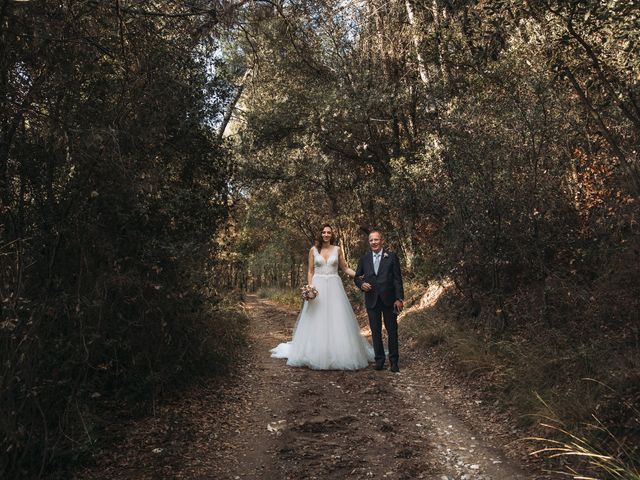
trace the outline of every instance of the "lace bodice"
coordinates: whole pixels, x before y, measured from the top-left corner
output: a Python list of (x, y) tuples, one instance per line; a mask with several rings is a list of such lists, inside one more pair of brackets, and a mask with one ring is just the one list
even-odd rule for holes
[(314, 275), (337, 275), (338, 267), (339, 263), (338, 252), (338, 247), (332, 246), (333, 250), (330, 254), (327, 261), (319, 252), (316, 247), (313, 247), (314, 257)]

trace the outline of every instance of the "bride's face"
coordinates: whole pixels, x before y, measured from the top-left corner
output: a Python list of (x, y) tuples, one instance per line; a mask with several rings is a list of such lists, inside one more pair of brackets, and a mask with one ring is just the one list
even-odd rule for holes
[(327, 227), (325, 227), (322, 231), (321, 235), (323, 240), (323, 242), (328, 243), (331, 241), (333, 234), (331, 228)]

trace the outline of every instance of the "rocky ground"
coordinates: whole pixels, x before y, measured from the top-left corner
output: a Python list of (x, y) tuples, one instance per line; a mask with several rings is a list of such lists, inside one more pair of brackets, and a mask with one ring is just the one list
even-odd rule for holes
[(526, 457), (520, 435), (508, 417), (493, 414), (491, 408), (449, 373), (444, 363), (406, 345), (401, 346), (401, 372), (376, 371), (371, 368), (354, 372), (313, 370), (287, 367), (285, 361), (269, 358), (269, 348), (289, 339), (296, 317), (296, 312), (250, 296), (246, 306), (251, 317), (250, 344), (243, 362), (223, 382), (215, 380), (195, 386), (181, 396), (158, 407), (154, 416), (112, 426), (114, 444), (97, 453), (94, 466), (77, 473), (76, 478), (145, 479), (171, 478), (180, 479), (368, 479), (506, 480), (551, 478), (541, 474)]

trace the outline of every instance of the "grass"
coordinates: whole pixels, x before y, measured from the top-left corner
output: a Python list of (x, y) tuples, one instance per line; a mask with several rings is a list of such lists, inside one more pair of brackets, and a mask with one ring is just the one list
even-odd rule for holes
[[(291, 289), (292, 288), (274, 287), (262, 287), (256, 291), (258, 297), (270, 300), (285, 306), (297, 309), (301, 307), (302, 301), (299, 288)], [(349, 301), (354, 309), (357, 310), (363, 305), (363, 293), (357, 289), (353, 283), (345, 281), (345, 292)]]
[[(256, 294), (260, 298), (267, 299), (288, 307), (295, 308), (300, 308), (302, 302), (299, 289), (295, 289), (278, 287), (264, 287), (257, 290)], [(363, 293), (359, 290), (350, 282), (346, 282), (345, 287), (346, 294), (353, 308), (358, 311), (364, 304), (364, 298)], [(412, 282), (405, 283), (405, 304), (412, 304), (420, 298), (423, 287), (419, 284)]]
[[(532, 322), (500, 333), (486, 329), (466, 313), (465, 304), (450, 290), (429, 307), (407, 313), (403, 323), (404, 335), (411, 336), (419, 348), (434, 349), (438, 355), (448, 358), (460, 375), (476, 379), (486, 395), (500, 407), (516, 414), (518, 425), (529, 428), (539, 442), (548, 436), (548, 443), (538, 453), (547, 454), (553, 459), (571, 457), (582, 461), (567, 464), (565, 474), (574, 478), (620, 478), (638, 480), (640, 425), (640, 414), (637, 409), (623, 408), (624, 404), (633, 405), (640, 397), (640, 351), (632, 335), (601, 334), (596, 328), (586, 331), (583, 324), (580, 330), (569, 324), (554, 328)], [(587, 472), (598, 470), (599, 477), (578, 474), (579, 464)]]
[[(550, 458), (561, 458), (574, 457), (579, 458), (596, 477), (578, 471), (571, 465), (565, 466), (565, 471), (551, 471), (554, 473), (579, 479), (590, 480), (597, 480), (602, 477), (598, 473), (604, 473), (608, 478), (626, 480), (640, 480), (640, 465), (635, 445), (629, 446), (608, 427), (593, 414), (593, 421), (584, 425), (584, 430), (596, 431), (609, 442), (602, 442), (597, 440), (598, 436), (588, 436), (572, 433), (557, 416), (546, 418), (540, 425), (551, 430), (555, 438), (541, 437), (531, 437), (527, 439), (543, 444), (541, 448), (531, 454), (545, 454)], [(640, 412), (634, 405), (625, 405), (633, 411), (636, 419), (640, 419)], [(617, 451), (611, 453), (611, 448), (607, 448), (607, 443), (615, 445)], [(542, 398), (538, 397), (539, 401), (551, 410), (551, 408)]]
[(273, 287), (264, 287), (259, 289), (258, 289), (256, 293), (259, 298), (267, 299), (288, 307), (295, 308), (299, 308), (302, 303), (299, 289), (293, 289)]

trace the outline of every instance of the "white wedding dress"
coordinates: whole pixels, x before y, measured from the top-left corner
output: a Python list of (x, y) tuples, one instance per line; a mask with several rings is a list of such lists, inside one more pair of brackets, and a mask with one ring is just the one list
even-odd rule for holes
[(312, 281), (318, 292), (316, 298), (305, 302), (299, 316), (290, 342), (282, 343), (270, 350), (273, 358), (288, 358), (287, 365), (294, 366), (304, 366), (314, 369), (354, 370), (363, 368), (375, 359), (373, 348), (361, 334), (355, 315), (347, 297), (341, 280), (338, 274), (338, 248), (334, 247), (327, 261), (314, 246), (314, 275)]

